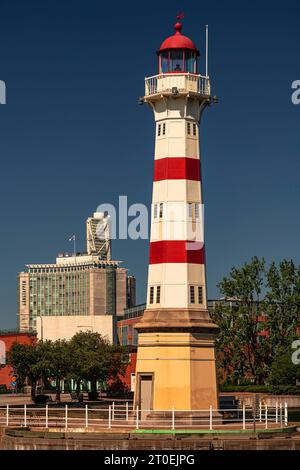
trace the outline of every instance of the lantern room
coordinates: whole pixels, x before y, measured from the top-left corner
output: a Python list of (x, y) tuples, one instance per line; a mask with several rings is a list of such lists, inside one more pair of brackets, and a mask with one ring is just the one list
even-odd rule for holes
[(197, 74), (197, 61), (200, 54), (193, 41), (181, 33), (182, 27), (181, 23), (177, 22), (174, 27), (175, 29), (175, 34), (166, 39), (161, 45), (157, 53), (158, 55), (158, 60), (159, 74), (164, 73), (190, 73)]

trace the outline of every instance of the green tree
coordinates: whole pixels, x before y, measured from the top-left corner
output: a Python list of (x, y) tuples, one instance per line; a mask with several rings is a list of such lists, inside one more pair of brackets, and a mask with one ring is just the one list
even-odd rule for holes
[(294, 337), (300, 322), (300, 267), (296, 267), (292, 261), (283, 260), (277, 267), (275, 263), (271, 264), (267, 274), (267, 291), (264, 303), (264, 309), (267, 314), (267, 319), (266, 328), (268, 332), (268, 339), (269, 353), (271, 360), (276, 356), (278, 350), (282, 352), (283, 348), (289, 348)]
[(273, 359), (270, 369), (269, 380), (270, 384), (278, 387), (295, 386), (300, 379), (300, 365), (293, 364), (292, 358), (293, 350), (290, 344), (288, 347), (282, 346), (278, 348), (276, 353)]
[[(86, 332), (79, 332), (70, 340), (70, 347), (72, 362), (70, 373), (72, 378), (76, 380), (78, 385), (82, 380), (91, 381), (91, 392), (97, 393), (97, 381), (105, 382), (112, 378), (116, 377), (118, 373), (123, 374), (128, 362), (128, 355), (126, 349), (120, 346), (113, 345), (105, 338), (98, 333)], [(77, 392), (79, 388), (77, 385)]]
[(260, 326), (256, 319), (261, 313), (261, 307), (260, 305), (265, 275), (265, 260), (254, 257), (249, 263), (245, 263), (241, 268), (232, 268), (229, 277), (225, 277), (218, 286), (227, 303), (220, 302), (216, 309), (211, 314), (213, 320), (220, 328), (220, 333), (217, 343), (219, 366), (225, 370), (227, 376), (230, 376), (235, 383), (239, 383), (247, 378), (252, 378), (255, 384), (263, 384), (267, 373), (266, 360), (266, 350), (264, 344), (258, 344), (258, 334)]
[(61, 393), (61, 381), (67, 378), (72, 368), (73, 358), (71, 354), (71, 349), (70, 342), (63, 340), (58, 340), (54, 342), (48, 341), (47, 340), (45, 349), (47, 354), (45, 360), (41, 369), (43, 371), (48, 370), (48, 378), (50, 377), (55, 380), (56, 386), (56, 401), (60, 403)]
[(20, 390), (24, 385), (26, 378), (30, 379), (31, 387), (31, 395), (34, 399), (36, 392), (36, 386), (37, 382), (40, 377), (40, 371), (37, 365), (38, 363), (38, 351), (35, 345), (30, 344), (26, 345), (24, 344), (14, 343), (11, 347), (7, 355), (7, 363), (12, 367), (14, 376), (16, 377), (17, 383), (17, 389)]

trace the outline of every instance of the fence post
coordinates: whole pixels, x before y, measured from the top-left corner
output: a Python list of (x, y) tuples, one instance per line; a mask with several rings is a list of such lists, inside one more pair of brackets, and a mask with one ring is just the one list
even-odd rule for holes
[(173, 406), (172, 411), (172, 430), (175, 430), (175, 409)]
[(6, 407), (6, 425), (8, 428), (9, 424), (9, 404), (7, 404)]
[(28, 405), (24, 404), (24, 427), (27, 427), (27, 406)]
[(288, 426), (288, 405), (286, 401), (284, 405), (285, 416), (284, 423), (285, 421), (285, 426)]
[(111, 429), (111, 405), (109, 405), (109, 409), (108, 420), (108, 428)]
[(265, 429), (268, 429), (268, 406), (266, 403), (265, 408)]
[(261, 424), (262, 420), (262, 404), (260, 399), (259, 404), (259, 421)]
[(136, 429), (139, 429), (139, 408), (137, 405), (136, 410)]
[(282, 404), (280, 401), (280, 424), (281, 428), (283, 424), (283, 420), (282, 417), (283, 419), (282, 414)]
[(213, 409), (211, 404), (210, 406), (210, 430), (214, 429), (213, 428)]
[(247, 429), (246, 428), (246, 407), (244, 402), (243, 404), (243, 430)]
[(128, 406), (128, 402), (126, 402), (126, 421), (130, 420), (129, 419), (129, 413)]
[(112, 407), (112, 421), (114, 421), (115, 417), (115, 402), (113, 402)]
[(65, 405), (65, 429), (69, 428), (68, 427), (68, 405)]
[(86, 403), (85, 412), (85, 427), (88, 428), (88, 406)]
[(47, 430), (48, 428), (48, 404), (46, 404), (45, 413), (46, 411), (45, 420), (45, 426)]
[(276, 401), (276, 406), (275, 417), (275, 421), (277, 425), (278, 423), (278, 401)]

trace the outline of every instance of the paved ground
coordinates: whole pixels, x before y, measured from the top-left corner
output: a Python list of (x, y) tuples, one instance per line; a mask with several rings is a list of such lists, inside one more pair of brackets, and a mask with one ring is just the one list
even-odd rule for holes
[[(5, 404), (13, 405), (17, 405), (32, 404), (32, 403), (30, 395), (18, 394), (0, 394), (0, 406), (7, 405)], [(66, 403), (70, 402), (71, 401), (69, 392), (68, 394), (61, 394), (61, 402)], [(51, 396), (54, 402), (55, 400), (55, 394), (50, 393), (52, 394), (46, 394)]]

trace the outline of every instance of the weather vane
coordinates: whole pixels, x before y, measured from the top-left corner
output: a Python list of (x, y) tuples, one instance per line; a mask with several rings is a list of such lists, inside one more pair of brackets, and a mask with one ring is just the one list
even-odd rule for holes
[(176, 17), (177, 20), (184, 19), (185, 18), (185, 14), (182, 12), (180, 12)]

